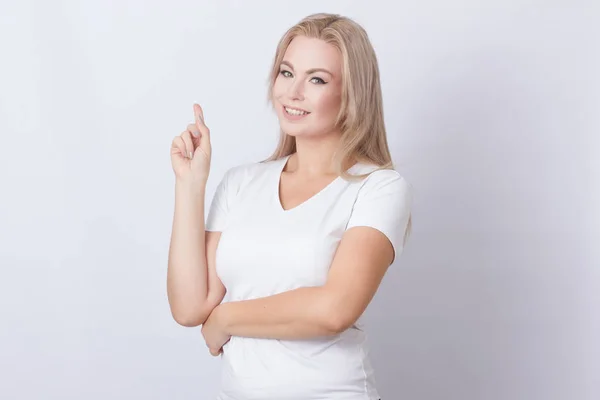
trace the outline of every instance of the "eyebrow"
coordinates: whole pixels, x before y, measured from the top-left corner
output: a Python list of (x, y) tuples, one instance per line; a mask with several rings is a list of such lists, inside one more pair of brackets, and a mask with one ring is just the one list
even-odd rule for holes
[[(327, 69), (321, 68), (313, 68), (306, 71), (307, 74), (311, 74), (315, 72), (324, 72), (332, 76), (334, 75), (329, 71)], [(282, 60), (281, 65), (286, 65), (293, 70), (295, 70), (294, 69), (291, 63), (287, 61), (283, 61)]]

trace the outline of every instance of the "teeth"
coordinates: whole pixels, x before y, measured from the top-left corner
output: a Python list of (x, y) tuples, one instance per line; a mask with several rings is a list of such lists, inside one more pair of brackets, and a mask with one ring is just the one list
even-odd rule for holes
[(289, 108), (285, 107), (284, 107), (286, 111), (287, 112), (292, 115), (303, 115), (307, 114), (306, 112)]

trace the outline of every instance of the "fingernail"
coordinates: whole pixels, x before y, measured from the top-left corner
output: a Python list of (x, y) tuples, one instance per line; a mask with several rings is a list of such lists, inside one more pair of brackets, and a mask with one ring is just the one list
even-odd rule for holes
[(190, 150), (189, 154), (189, 158), (192, 159), (193, 158), (193, 154)]

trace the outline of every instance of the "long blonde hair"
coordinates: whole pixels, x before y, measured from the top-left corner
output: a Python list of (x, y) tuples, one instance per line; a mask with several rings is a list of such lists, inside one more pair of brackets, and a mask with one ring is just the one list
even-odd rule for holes
[[(342, 95), (341, 106), (334, 125), (342, 131), (340, 146), (334, 157), (334, 164), (338, 175), (347, 180), (361, 179), (369, 174), (357, 175), (348, 174), (345, 167), (358, 162), (377, 165), (379, 169), (395, 169), (389, 149), (383, 115), (383, 105), (378, 62), (374, 49), (365, 30), (357, 23), (349, 18), (336, 14), (318, 13), (307, 16), (287, 31), (280, 40), (278, 44), (269, 78), (268, 101), (272, 104), (273, 87), (279, 73), (282, 60), (289, 45), (296, 36), (303, 36), (320, 39), (334, 46), (340, 51), (342, 58)], [(286, 134), (280, 129), (279, 142), (273, 154), (262, 162), (275, 160), (296, 152), (296, 138)], [(406, 229), (410, 232), (411, 218)]]

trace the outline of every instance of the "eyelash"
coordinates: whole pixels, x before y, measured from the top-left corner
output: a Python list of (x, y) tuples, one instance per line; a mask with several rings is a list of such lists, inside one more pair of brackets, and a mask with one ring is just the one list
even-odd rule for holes
[[(328, 82), (325, 82), (322, 78), (316, 77), (310, 78), (312, 79), (310, 80), (315, 79), (321, 81), (316, 84), (325, 84)], [(286, 70), (281, 70), (280, 73), (282, 76), (286, 77), (288, 77), (284, 74), (287, 73), (291, 74), (291, 72)]]

